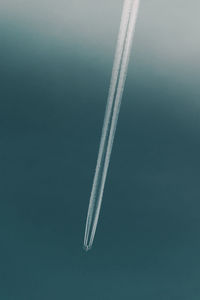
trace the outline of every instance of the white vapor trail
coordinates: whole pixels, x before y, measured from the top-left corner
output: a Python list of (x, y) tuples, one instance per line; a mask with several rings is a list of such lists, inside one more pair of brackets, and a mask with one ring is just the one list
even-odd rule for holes
[(107, 173), (114, 139), (118, 119), (121, 103), (128, 67), (131, 48), (137, 17), (140, 0), (124, 0), (124, 2), (118, 39), (116, 49), (108, 97), (100, 145), (94, 179), (90, 199), (87, 216), (84, 240), (84, 247), (87, 252), (92, 246), (98, 221)]

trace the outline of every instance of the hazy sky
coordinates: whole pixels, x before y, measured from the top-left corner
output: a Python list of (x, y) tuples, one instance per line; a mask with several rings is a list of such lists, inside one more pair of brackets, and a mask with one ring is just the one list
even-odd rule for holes
[[(57, 36), (64, 39), (66, 32), (66, 39), (68, 34), (73, 35), (74, 40), (82, 39), (96, 47), (91, 40), (95, 40), (98, 46), (106, 50), (108, 46), (106, 44), (110, 45), (109, 38), (113, 39), (113, 34), (116, 34), (119, 26), (119, 20), (123, 1), (115, 0), (104, 0), (100, 1), (84, 0), (86, 1), (79, 0), (67, 1), (61, 0), (56, 1), (50, 0), (38, 0), (34, 1), (26, 0), (13, 0), (7, 1), (3, 0), (0, 4), (0, 14), (3, 19), (16, 19), (28, 27), (33, 26), (37, 30)], [(141, 3), (139, 19), (137, 31), (137, 39), (141, 46), (148, 47), (148, 51), (155, 51), (161, 60), (162, 55), (164, 60), (171, 59), (180, 60), (182, 64), (185, 60), (190, 63), (198, 57), (200, 42), (198, 37), (200, 22), (198, 13), (200, 8), (200, 4), (198, 0), (185, 1), (183, 0), (175, 0), (171, 1), (165, 0), (143, 0)]]
[[(98, 53), (96, 63), (102, 62), (102, 55), (106, 64), (106, 59), (111, 60), (113, 55), (118, 31), (121, 11), (123, 1), (103, 0), (102, 1), (80, 0), (67, 1), (61, 0), (56, 1), (40, 0), (35, 1), (15, 0), (1, 1), (0, 8), (1, 23), (6, 27), (6, 23), (9, 23), (8, 28), (20, 26), (30, 33), (34, 32), (33, 40), (37, 36), (43, 36), (44, 41), (48, 38), (62, 44), (69, 45), (72, 47), (79, 48), (83, 56), (88, 56), (88, 53), (94, 52)], [(141, 4), (134, 46), (134, 52), (139, 64), (153, 64), (155, 68), (165, 69), (171, 68), (170, 71), (172, 77), (175, 72), (176, 75), (174, 79), (186, 82), (193, 85), (198, 84), (199, 69), (198, 64), (200, 49), (199, 29), (200, 25), (199, 17), (200, 3), (196, 0), (187, 1), (181, 0), (142, 0)], [(130, 68), (135, 68), (132, 64)]]

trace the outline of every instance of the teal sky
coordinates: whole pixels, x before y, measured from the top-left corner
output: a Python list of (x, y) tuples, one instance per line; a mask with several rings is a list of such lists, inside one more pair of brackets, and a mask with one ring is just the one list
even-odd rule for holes
[(199, 243), (200, 228), (199, 205), (200, 145), (199, 139), (200, 121), (199, 55), (200, 51), (199, 32), (199, 0), (184, 1), (142, 0), (118, 127), (105, 191), (101, 215), (93, 250), (86, 254), (82, 249), (85, 221), (96, 159), (121, 11), (122, 1), (84, 1), (78, 0), (38, 1), (11, 0), (0, 2), (0, 20), (1, 56), (0, 67), (1, 81), (0, 104), (0, 176), (1, 180), (0, 199), (0, 235), (1, 239), (0, 258), (0, 299), (7, 300), (85, 299), (106, 300), (120, 299), (153, 300), (199, 300), (200, 294), (199, 281), (200, 275)]

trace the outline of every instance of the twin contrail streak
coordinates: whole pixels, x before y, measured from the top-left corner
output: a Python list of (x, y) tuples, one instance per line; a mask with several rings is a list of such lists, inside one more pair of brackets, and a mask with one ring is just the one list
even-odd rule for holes
[(114, 139), (118, 119), (121, 103), (127, 72), (132, 43), (140, 0), (124, 0), (124, 2), (118, 39), (114, 61), (111, 79), (104, 121), (97, 162), (93, 184), (90, 199), (86, 223), (84, 242), (84, 246), (85, 250), (89, 250), (92, 246), (98, 221), (107, 173)]

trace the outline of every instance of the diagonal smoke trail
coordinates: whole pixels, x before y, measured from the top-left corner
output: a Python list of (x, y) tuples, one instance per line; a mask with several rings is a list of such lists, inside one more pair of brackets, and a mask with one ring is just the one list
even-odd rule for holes
[(91, 231), (93, 228), (93, 236), (94, 234), (94, 227), (92, 224), (96, 218), (95, 223), (97, 223), (98, 214), (96, 209), (97, 205), (96, 201), (98, 197), (98, 191), (101, 187), (98, 188), (98, 184), (101, 185), (100, 180), (102, 175), (103, 167), (103, 160), (105, 156), (105, 152), (108, 138), (111, 120), (113, 108), (114, 98), (116, 91), (117, 82), (118, 82), (119, 73), (126, 35), (127, 33), (127, 29), (129, 21), (131, 5), (132, 0), (129, 0), (124, 2), (123, 12), (122, 13), (121, 22), (118, 39), (114, 61), (109, 92), (103, 127), (97, 163), (93, 185), (90, 200), (86, 225), (84, 244), (86, 248), (89, 240), (89, 236), (91, 235)]
[(103, 194), (107, 174), (114, 138), (119, 114), (122, 97), (126, 78), (132, 42), (140, 0), (125, 0), (124, 3), (118, 39), (114, 61), (106, 109), (99, 151), (95, 173), (89, 205), (84, 238), (84, 246), (85, 250), (89, 250), (92, 246), (98, 221)]

